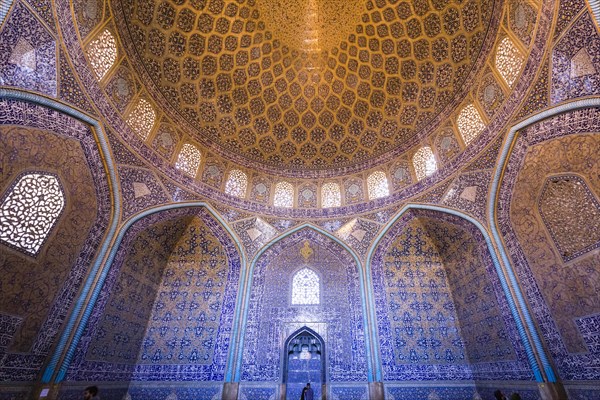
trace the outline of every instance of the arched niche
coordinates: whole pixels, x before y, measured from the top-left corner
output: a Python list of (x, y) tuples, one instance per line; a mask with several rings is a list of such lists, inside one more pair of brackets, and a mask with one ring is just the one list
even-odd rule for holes
[(585, 108), (585, 101), (567, 106), (559, 107), (529, 122), (520, 124), (520, 129), (514, 129), (503, 149), (503, 157), (497, 171), (505, 171), (501, 180), (496, 180), (494, 212), (497, 216), (497, 230), (507, 248), (515, 274), (549, 352), (552, 356), (558, 374), (563, 380), (582, 379), (581, 370), (586, 369), (585, 379), (600, 379), (598, 371), (598, 334), (597, 325), (600, 320), (598, 238), (593, 228), (598, 222), (598, 201), (600, 194), (600, 160), (597, 149), (600, 145), (600, 125), (598, 121), (600, 114), (597, 108)]
[[(213, 211), (204, 205), (192, 204), (178, 204), (147, 211), (142, 215), (134, 216), (125, 226), (120, 235), (104, 285), (77, 348), (75, 357), (68, 371), (67, 378), (68, 382), (98, 380), (129, 383), (129, 390), (142, 390), (146, 382), (166, 379), (180, 381), (202, 381), (207, 392), (219, 391), (222, 387), (231, 338), (242, 260), (234, 238)], [(110, 372), (97, 373), (97, 365), (105, 365)], [(156, 375), (156, 369), (169, 371), (168, 375)]]
[[(282, 355), (286, 339), (303, 327), (309, 328), (321, 336), (328, 350), (327, 379), (329, 384), (346, 381), (367, 381), (367, 359), (359, 267), (357, 258), (338, 241), (311, 227), (303, 227), (274, 242), (257, 256), (250, 271), (251, 280), (243, 332), (243, 351), (241, 363), (241, 391), (246, 382), (263, 382), (276, 390), (283, 377), (284, 360)], [(307, 266), (320, 277), (321, 300), (319, 304), (292, 305), (292, 280), (295, 272)]]
[(307, 327), (302, 327), (290, 335), (285, 341), (283, 348), (283, 358), (284, 364), (282, 374), (282, 382), (285, 386), (286, 390), (286, 398), (300, 398), (306, 383), (310, 383), (316, 399), (321, 398), (321, 389), (326, 386), (327, 379), (326, 368), (327, 363), (326, 352), (326, 344), (322, 337), (315, 331)]
[(65, 322), (77, 296), (82, 290), (84, 278), (90, 273), (92, 263), (110, 226), (112, 202), (117, 203), (109, 188), (111, 158), (98, 143), (106, 143), (105, 138), (89, 124), (74, 116), (75, 111), (34, 95), (6, 89), (0, 93), (0, 157), (10, 161), (4, 163), (0, 181), (0, 198), (9, 193), (17, 178), (29, 174), (41, 174), (55, 177), (64, 195), (64, 206), (54, 225), (35, 254), (29, 254), (0, 242), (2, 285), (0, 300), (0, 334), (4, 338), (0, 347), (0, 367), (12, 381), (31, 381), (37, 378), (59, 336), (66, 328)]
[(472, 396), (477, 389), (471, 380), (521, 380), (530, 381), (534, 378), (502, 288), (486, 238), (477, 226), (465, 218), (440, 209), (414, 206), (405, 208), (393, 221), (374, 247), (369, 262), (368, 273), (372, 281), (382, 372), (387, 391), (392, 394), (402, 395), (402, 385), (395, 386), (393, 381), (450, 380), (466, 380), (463, 396)]

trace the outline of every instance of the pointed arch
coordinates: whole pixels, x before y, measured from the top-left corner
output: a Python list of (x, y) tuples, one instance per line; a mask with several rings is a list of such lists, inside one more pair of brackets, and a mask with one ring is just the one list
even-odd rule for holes
[[(491, 258), (513, 318), (516, 324), (519, 335), (525, 349), (526, 354), (531, 367), (536, 378), (539, 382), (543, 381), (541, 370), (541, 366), (536, 357), (536, 353), (539, 349), (534, 349), (528, 335), (528, 332), (520, 317), (519, 310), (511, 292), (511, 286), (507, 280), (499, 260), (499, 257), (492, 241), (492, 237), (485, 227), (477, 220), (471, 216), (457, 210), (450, 208), (438, 206), (422, 204), (407, 204), (395, 215), (381, 231), (374, 241), (369, 250), (367, 256), (366, 270), (369, 291), (368, 295), (372, 304), (374, 304), (374, 298), (372, 276), (372, 263), (375, 258), (379, 256), (377, 253), (386, 235), (396, 224), (400, 220), (411, 210), (429, 210), (444, 213), (461, 218), (472, 224), (481, 233), (484, 238), (487, 249)], [(505, 253), (500, 244), (498, 251), (501, 255)]]
[[(153, 216), (158, 216), (162, 213), (172, 211), (178, 211), (182, 214), (195, 212), (199, 210), (217, 222), (217, 229), (221, 230), (218, 237), (226, 252), (231, 269), (233, 263), (239, 263), (239, 270), (236, 275), (237, 281), (234, 285), (239, 294), (239, 280), (243, 273), (244, 266), (246, 265), (245, 256), (242, 250), (241, 242), (235, 233), (209, 204), (202, 202), (184, 202), (155, 207), (131, 216), (120, 228), (111, 245), (110, 251), (106, 258), (104, 267), (97, 277), (98, 281), (90, 298), (86, 305), (86, 310), (69, 345), (67, 353), (62, 362), (57, 377), (56, 382), (63, 380), (74, 357), (79, 343), (98, 299), (101, 291), (121, 246), (121, 244), (132, 227), (140, 222)], [(240, 294), (235, 298), (235, 307), (233, 321), (238, 320)], [(236, 326), (233, 322), (230, 340), (234, 337)]]
[(376, 340), (372, 333), (374, 333), (373, 324), (370, 319), (371, 313), (367, 312), (370, 305), (367, 304), (365, 272), (359, 257), (352, 249), (338, 238), (319, 227), (309, 223), (305, 223), (290, 230), (273, 239), (256, 253), (246, 270), (246, 275), (243, 280), (244, 281), (241, 318), (239, 322), (240, 328), (238, 332), (238, 336), (232, 342), (232, 351), (235, 347), (235, 363), (230, 363), (226, 372), (226, 379), (231, 379), (235, 382), (240, 382), (244, 345), (244, 341), (248, 319), (248, 311), (253, 279), (258, 262), (262, 256), (269, 252), (285, 239), (302, 232), (308, 232), (330, 240), (343, 249), (355, 265), (358, 270), (358, 275), (363, 322), (365, 328), (366, 365), (368, 380), (373, 381), (377, 380), (376, 366), (378, 366), (376, 350)]
[[(299, 336), (304, 334), (308, 334), (312, 336), (319, 342), (320, 346), (320, 354), (322, 362), (323, 363), (327, 356), (327, 351), (326, 344), (323, 338), (317, 332), (310, 328), (305, 326), (295, 331), (288, 336), (284, 343), (283, 349), (284, 355), (284, 371), (287, 371), (289, 361), (287, 355), (288, 350), (292, 341)], [(327, 369), (325, 368), (326, 362), (324, 366), (322, 363), (321, 374), (321, 382), (326, 382)], [(284, 383), (286, 383), (284, 378)]]

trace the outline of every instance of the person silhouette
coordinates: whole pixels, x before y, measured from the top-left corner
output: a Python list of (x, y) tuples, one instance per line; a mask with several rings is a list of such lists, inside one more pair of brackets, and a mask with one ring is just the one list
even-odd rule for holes
[(301, 400), (314, 400), (314, 392), (310, 385), (310, 383), (307, 383), (305, 387), (303, 389), (301, 397)]

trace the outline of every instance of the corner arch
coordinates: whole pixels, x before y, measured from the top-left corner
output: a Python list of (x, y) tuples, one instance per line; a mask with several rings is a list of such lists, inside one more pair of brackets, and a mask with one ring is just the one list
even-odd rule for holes
[[(512, 317), (516, 324), (518, 333), (525, 349), (526, 355), (535, 377), (538, 382), (543, 382), (543, 379), (540, 366), (536, 357), (526, 329), (520, 317), (519, 310), (511, 293), (511, 289), (513, 289), (505, 277), (497, 252), (502, 254), (504, 250), (500, 247), (496, 250), (491, 236), (485, 227), (477, 220), (471, 216), (455, 209), (432, 205), (411, 203), (404, 206), (388, 223), (375, 239), (367, 255), (367, 264), (366, 264), (370, 304), (375, 304), (372, 276), (372, 263), (377, 250), (382, 243), (383, 239), (396, 223), (403, 218), (406, 213), (412, 210), (424, 210), (435, 211), (451, 215), (463, 219), (473, 225), (482, 235), (486, 243), (486, 246), (499, 279), (503, 292), (508, 304)], [(380, 379), (382, 375), (382, 367), (380, 358), (378, 358), (378, 368)], [(375, 308), (370, 310), (375, 314)], [(371, 317), (375, 320), (376, 314)]]
[[(504, 243), (501, 237), (498, 216), (497, 212), (500, 194), (500, 187), (520, 131), (541, 121), (552, 118), (564, 113), (590, 108), (600, 107), (600, 98), (587, 98), (586, 99), (566, 102), (550, 108), (523, 120), (510, 128), (502, 145), (497, 163), (493, 173), (490, 191), (490, 197), (486, 211), (490, 226), (491, 236), (504, 266), (510, 287), (514, 289), (514, 296), (527, 327), (527, 332), (531, 335), (531, 339), (535, 352), (532, 356), (537, 356), (542, 367), (539, 372), (539, 382), (556, 382), (557, 378), (552, 365), (544, 349), (541, 337), (536, 328), (522, 292), (519, 287), (514, 269), (504, 247)], [(589, 3), (594, 11), (594, 16), (598, 15), (598, 4)]]
[(79, 295), (74, 295), (75, 299), (72, 304), (72, 309), (67, 315), (64, 321), (64, 326), (48, 362), (45, 366), (41, 381), (42, 383), (57, 382), (57, 366), (61, 360), (65, 358), (65, 352), (71, 336), (76, 328), (78, 319), (85, 313), (86, 298), (95, 288), (95, 277), (102, 268), (103, 262), (109, 250), (109, 244), (114, 238), (117, 228), (122, 206), (122, 197), (118, 189), (118, 176), (107, 136), (99, 121), (80, 111), (61, 102), (36, 94), (16, 89), (0, 88), (0, 99), (20, 101), (45, 108), (72, 118), (89, 126), (95, 140), (94, 144), (103, 162), (103, 169), (106, 175), (107, 182), (106, 187), (102, 188), (110, 199), (111, 204), (107, 205), (108, 211), (108, 218), (107, 225), (102, 234), (103, 239), (95, 251), (95, 257), (92, 262), (87, 277), (81, 285)]
[[(254, 272), (258, 261), (271, 249), (283, 240), (302, 231), (311, 231), (315, 234), (328, 239), (332, 241), (345, 250), (357, 267), (363, 323), (365, 327), (370, 327), (372, 324), (369, 318), (367, 299), (366, 292), (367, 294), (365, 269), (358, 256), (351, 248), (338, 238), (326, 231), (310, 223), (305, 223), (290, 230), (271, 240), (268, 244), (264, 246), (257, 252), (246, 270), (246, 275), (243, 279), (244, 285), (242, 289), (243, 293), (242, 306), (242, 313), (239, 325), (238, 335), (232, 346), (235, 347), (235, 363), (228, 364), (233, 368), (228, 368), (226, 375), (231, 378), (233, 382), (238, 382), (241, 380), (243, 356), (244, 342), (248, 320), (248, 313)], [(366, 361), (367, 377), (369, 381), (373, 381), (374, 377), (374, 358), (373, 348), (374, 344), (372, 335), (365, 329), (364, 337), (366, 348)]]

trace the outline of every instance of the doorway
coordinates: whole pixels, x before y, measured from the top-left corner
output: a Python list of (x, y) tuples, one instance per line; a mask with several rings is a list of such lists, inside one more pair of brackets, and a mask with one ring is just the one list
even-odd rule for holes
[(322, 338), (314, 331), (307, 327), (303, 327), (290, 335), (285, 343), (283, 378), (286, 390), (286, 394), (285, 398), (289, 400), (299, 400), (306, 383), (310, 383), (314, 393), (314, 399), (326, 399), (323, 392), (326, 383), (325, 364), (326, 360), (325, 355), (325, 344)]

